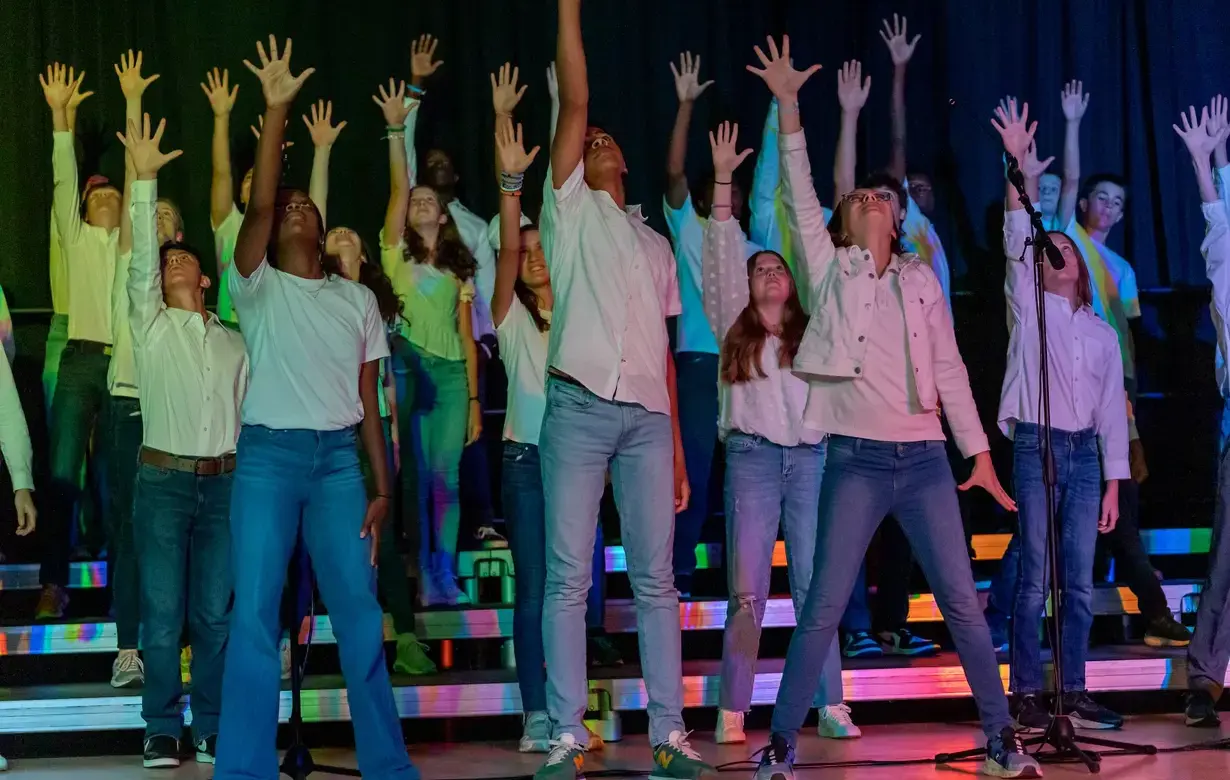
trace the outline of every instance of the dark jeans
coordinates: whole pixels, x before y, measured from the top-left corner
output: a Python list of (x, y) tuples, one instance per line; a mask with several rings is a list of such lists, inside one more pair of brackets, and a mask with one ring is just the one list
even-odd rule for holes
[(109, 430), (105, 420), (109, 397), (106, 379), (110, 357), (102, 352), (84, 351), (78, 342), (69, 342), (61, 352), (55, 390), (52, 402), (50, 436), (50, 494), (47, 514), (40, 524), (40, 533), (43, 538), (43, 551), (40, 573), (40, 584), (66, 586), (68, 582), (73, 510), (81, 494), (81, 470), (96, 422), (103, 431)]
[(1230, 514), (1230, 461), (1229, 451), (1223, 451), (1219, 461), (1217, 491), (1208, 572), (1201, 594), (1196, 627), (1188, 652), (1189, 686), (1192, 690), (1206, 690), (1216, 699), (1220, 697), (1225, 682), (1230, 651), (1230, 535), (1227, 531), (1227, 518)]
[(955, 645), (987, 736), (997, 735), (1011, 720), (991, 641), (975, 588), (956, 496), (956, 485), (942, 442), (891, 443), (833, 435), (829, 440), (826, 470), (819, 497), (819, 520), (811, 584), (788, 650), (772, 721), (772, 731), (793, 746), (813, 700), (829, 650), (848, 601), (863, 557), (878, 526), (889, 513), (898, 519), (927, 577)]
[(860, 631), (887, 632), (905, 628), (908, 622), (910, 588), (914, 559), (909, 543), (895, 518), (890, 517), (881, 525), (879, 534), (877, 595), (873, 605), (870, 601), (866, 572), (866, 556), (859, 569), (854, 588), (841, 621), (841, 629), (848, 633)]
[[(1055, 510), (1058, 521), (1058, 569), (1062, 578), (1062, 645), (1059, 649), (1064, 675), (1061, 687), (1064, 692), (1085, 690), (1085, 664), (1092, 621), (1093, 561), (1101, 502), (1101, 470), (1097, 437), (1092, 429), (1075, 432), (1053, 429), (1050, 446), (1055, 469)], [(1017, 503), (1021, 562), (1013, 620), (1011, 688), (1017, 695), (1037, 694), (1043, 686), (1039, 621), (1045, 606), (1050, 570), (1047, 553), (1047, 491), (1043, 480), (1042, 437), (1039, 425), (1017, 422), (1014, 433), (1013, 485)]]
[(682, 352), (675, 355), (680, 430), (691, 497), (688, 508), (676, 516), (673, 563), (676, 587), (683, 592), (690, 592), (692, 578), (697, 566), (695, 551), (709, 512), (710, 481), (715, 447), (717, 442), (719, 355), (696, 352)]
[(140, 627), (140, 588), (133, 529), (134, 491), (143, 433), (139, 401), (134, 398), (110, 396), (108, 413), (104, 417), (106, 428), (102, 429), (105, 440), (99, 444), (107, 449), (109, 509), (104, 516), (107, 522), (108, 576), (119, 649), (137, 649)]
[(141, 576), (141, 593), (144, 634), (145, 681), (142, 696), (142, 715), (147, 724), (146, 736), (167, 735), (180, 738), (183, 728), (180, 700), (183, 692), (179, 662), (182, 630), (186, 619), (193, 654), (191, 706), (194, 742), (217, 734), (232, 588), (230, 536), (231, 474), (203, 477), (142, 464), (137, 474), (133, 518)]
[[(398, 524), (393, 513), (394, 504), (390, 504), (390, 514), (382, 525), (378, 555), (377, 581), (379, 594), (393, 619), (394, 629), (397, 634), (415, 633), (414, 605), (406, 570), (406, 566), (398, 547)], [(396, 477), (391, 436), (391, 419), (385, 417), (382, 421), (385, 439), (387, 464), (390, 481)], [(358, 444), (359, 455), (369, 499), (375, 495), (375, 486), (366, 452), (360, 440)]]
[(1150, 621), (1171, 616), (1168, 603), (1160, 583), (1157, 579), (1141, 537), (1139, 521), (1139, 486), (1134, 480), (1128, 479), (1119, 482), (1119, 497), (1120, 517), (1115, 529), (1099, 538), (1106, 551), (1113, 555), (1116, 565), (1115, 579), (1128, 587), (1137, 598), (1141, 615)]
[(370, 560), (370, 541), (359, 537), (368, 502), (359, 466), (355, 431), (276, 430), (245, 425), (239, 440), (231, 507), (232, 561), (235, 594), (226, 663), (215, 777), (219, 780), (277, 777), (276, 737), (279, 705), (278, 609), (287, 564), (300, 533), (313, 562), (335, 634), (355, 736), (359, 767), (365, 777), (410, 779), (417, 776), (406, 753), (383, 651), (383, 614), (376, 597), (376, 574)]
[[(546, 711), (545, 654), (543, 639), (543, 609), (546, 574), (545, 504), (538, 446), (505, 440), (502, 467), (502, 499), (510, 548), (514, 563), (516, 599), (514, 606), (514, 651), (523, 712)], [(592, 628), (595, 614), (599, 629), (602, 625), (605, 551), (601, 522), (597, 524), (593, 578), (587, 608), (587, 627)]]

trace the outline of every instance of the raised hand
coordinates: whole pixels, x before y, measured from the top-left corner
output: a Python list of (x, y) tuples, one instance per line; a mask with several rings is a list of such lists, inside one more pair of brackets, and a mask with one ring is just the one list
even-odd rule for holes
[(1226, 156), (1227, 138), (1230, 134), (1230, 103), (1224, 95), (1217, 95), (1212, 100), (1209, 106), (1210, 120), (1208, 128), (1209, 135), (1223, 139), (1217, 144), (1215, 151), (1219, 158), (1217, 162), (1218, 167), (1227, 165)]
[(1015, 98), (1008, 98), (1007, 111), (1001, 106), (996, 109), (996, 117), (991, 120), (992, 125), (999, 133), (1003, 141), (1005, 150), (1024, 166), (1023, 162), (1032, 144), (1037, 127), (1036, 120), (1031, 125), (1028, 121), (1029, 109), (1028, 103), (1023, 104), (1019, 113)]
[(72, 83), (72, 93), (69, 99), (66, 107), (70, 115), (75, 113), (79, 105), (87, 98), (93, 95), (93, 91), (81, 92), (80, 88), (86, 72), (82, 71)]
[(499, 162), (503, 173), (512, 174), (522, 174), (528, 169), (540, 151), (540, 147), (536, 146), (527, 153), (524, 147), (522, 125), (516, 124), (515, 132), (510, 122), (496, 129), (495, 140)]
[[(256, 139), (259, 141), (263, 127), (263, 115), (258, 117), (259, 130), (258, 126), (250, 125), (250, 129)], [(282, 146), (283, 151), (293, 146), (295, 142), (287, 140), (284, 140)], [(288, 120), (284, 120), (284, 130), (288, 125)]]
[(207, 84), (203, 82), (200, 86), (208, 99), (215, 117), (228, 116), (234, 107), (239, 87), (237, 83), (232, 89), (229, 84), (229, 71), (224, 68), (221, 72), (215, 67), (211, 72), (207, 72)]
[(519, 68), (506, 62), (500, 69), (498, 75), (490, 74), (493, 106), (496, 116), (510, 116), (526, 92), (528, 85), (522, 85), (518, 88), (519, 74)]
[(139, 99), (147, 87), (159, 78), (159, 74), (155, 74), (145, 79), (141, 74), (143, 55), (142, 51), (137, 51), (134, 58), (133, 50), (129, 49), (126, 55), (122, 53), (120, 62), (114, 66), (119, 80), (122, 92), (127, 100)]
[(558, 102), (559, 97), (558, 88), (558, 82), (556, 65), (553, 61), (548, 67), (546, 71), (546, 75), (548, 94), (553, 101)]
[(870, 75), (863, 81), (861, 62), (854, 60), (845, 62), (837, 77), (839, 102), (845, 112), (859, 112), (867, 101), (871, 85)]
[[(73, 68), (59, 63), (53, 63), (47, 67), (46, 74), (39, 74), (39, 80), (47, 103), (52, 110), (67, 109), (70, 101), (80, 85), (81, 80), (84, 76), (84, 70), (80, 76), (76, 76)], [(86, 94), (82, 99), (89, 96), (92, 92)]]
[(794, 68), (790, 56), (790, 43), (789, 36), (782, 36), (782, 47), (780, 51), (772, 36), (767, 38), (769, 53), (768, 57), (759, 46), (754, 47), (754, 52), (764, 67), (760, 69), (748, 64), (747, 70), (761, 77), (780, 102), (796, 102), (799, 89), (809, 78), (822, 68), (819, 64), (813, 65), (804, 71), (799, 71)]
[(1039, 160), (1037, 154), (1036, 142), (1031, 142), (1025, 154), (1024, 158), (1018, 158), (1021, 169), (1024, 175), (1028, 179), (1037, 179), (1046, 171), (1054, 160), (1054, 156), (1049, 157), (1044, 160)]
[(714, 169), (716, 179), (730, 182), (730, 176), (738, 167), (752, 152), (750, 148), (739, 152), (737, 145), (739, 128), (738, 124), (727, 121), (718, 126), (716, 133), (711, 131), (709, 135)]
[(1073, 80), (1066, 84), (1061, 93), (1061, 105), (1065, 118), (1070, 122), (1075, 122), (1081, 120), (1087, 109), (1089, 101), (1089, 95), (1083, 91), (1083, 81)]
[(701, 58), (689, 52), (682, 52), (679, 57), (679, 67), (677, 68), (674, 62), (669, 63), (674, 79), (677, 98), (680, 103), (693, 102), (715, 82), (710, 80), (702, 84), (699, 80), (699, 73)]
[(1188, 112), (1180, 114), (1182, 127), (1176, 124), (1172, 126), (1176, 133), (1181, 137), (1194, 160), (1207, 162), (1215, 147), (1226, 138), (1226, 127), (1221, 128), (1218, 135), (1212, 135), (1209, 130), (1211, 124), (1209, 107), (1203, 108), (1198, 119), (1195, 107), (1189, 107)]
[(379, 96), (373, 95), (372, 100), (380, 107), (388, 128), (398, 128), (402, 127), (409, 112), (409, 107), (405, 105), (404, 95), (406, 86), (404, 81), (395, 83), (394, 79), (390, 78), (387, 92), (383, 84), (378, 87)]
[(181, 149), (162, 154), (159, 147), (166, 125), (165, 119), (161, 120), (155, 132), (151, 135), (150, 117), (147, 112), (144, 116), (143, 127), (139, 129), (135, 121), (129, 120), (127, 135), (118, 133), (117, 136), (126, 149), (127, 153), (139, 178), (154, 178), (159, 170), (168, 162), (182, 155)]
[(305, 114), (302, 118), (315, 147), (330, 147), (334, 144), (342, 129), (346, 126), (347, 122), (343, 121), (336, 125), (332, 125), (332, 101), (318, 100), (311, 108), (311, 119)]
[(999, 100), (999, 107), (1005, 115), (1009, 113), (1009, 107), (1010, 103), (1019, 103), (1015, 95), (1009, 95)]
[(245, 58), (244, 65), (260, 80), (267, 107), (271, 108), (288, 106), (292, 102), (304, 83), (314, 72), (314, 68), (307, 68), (297, 76), (293, 76), (290, 71), (290, 61), (292, 49), (292, 40), (287, 37), (282, 55), (279, 56), (275, 35), (269, 35), (270, 50), (268, 56), (261, 42), (257, 42), (257, 52), (261, 64), (259, 68)]
[(904, 17), (894, 14), (891, 26), (887, 19), (882, 20), (883, 29), (879, 32), (889, 50), (892, 61), (898, 67), (906, 65), (913, 56), (915, 48), (921, 37), (918, 33), (911, 41), (908, 37), (908, 20)]
[(416, 79), (425, 79), (436, 72), (443, 62), (433, 60), (439, 41), (429, 34), (422, 34), (416, 41), (412, 41), (411, 48), (411, 75)]

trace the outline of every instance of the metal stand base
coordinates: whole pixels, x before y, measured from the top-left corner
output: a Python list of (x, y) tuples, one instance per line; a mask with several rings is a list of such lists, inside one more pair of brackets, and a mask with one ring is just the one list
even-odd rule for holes
[[(1044, 735), (1022, 741), (1025, 748), (1036, 747), (1040, 749), (1029, 754), (1041, 764), (1082, 763), (1091, 774), (1100, 773), (1102, 755), (1155, 755), (1158, 749), (1152, 745), (1140, 745), (1077, 735), (1069, 716), (1062, 715), (1055, 718)], [(988, 755), (985, 747), (960, 752), (935, 755), (936, 764), (945, 764)], [(1101, 754), (1082, 749), (1081, 745), (1107, 748), (1114, 752)], [(1230, 740), (1226, 740), (1229, 747)]]

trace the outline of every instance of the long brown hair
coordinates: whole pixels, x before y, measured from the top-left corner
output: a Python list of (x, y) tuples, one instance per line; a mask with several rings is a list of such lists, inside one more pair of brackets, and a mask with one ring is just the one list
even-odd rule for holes
[(405, 259), (411, 262), (422, 263), (431, 261), (434, 266), (442, 270), (451, 272), (462, 282), (468, 281), (474, 278), (477, 270), (477, 262), (464, 243), (455, 222), (439, 192), (427, 185), (419, 184), (412, 189), (427, 189), (432, 191), (446, 220), (440, 227), (437, 237), (434, 258), (426, 247), (421, 236), (407, 223), (405, 234)]
[[(731, 385), (767, 378), (761, 363), (761, 353), (769, 333), (763, 324), (753, 302), (749, 298), (749, 302), (726, 334), (722, 348), (720, 378)], [(773, 256), (780, 261), (790, 281), (790, 293), (785, 303), (778, 352), (778, 365), (785, 369), (793, 363), (810, 318), (800, 302), (795, 281), (787, 263), (779, 253), (766, 250), (754, 254), (747, 259), (747, 269), (749, 290), (758, 259), (764, 255)]]
[[(529, 313), (537, 329), (541, 333), (549, 332), (550, 324), (542, 314), (539, 307), (537, 294), (522, 281), (519, 270), (514, 282), (513, 291), (516, 296)], [(520, 228), (520, 234), (524, 248), (524, 237), (527, 232), (539, 232), (538, 226), (533, 223), (527, 223)]]
[(1069, 243), (1078, 261), (1078, 278), (1076, 288), (1077, 298), (1081, 305), (1092, 307), (1093, 303), (1092, 285), (1088, 267), (1079, 243), (1061, 231), (1048, 231), (1048, 235), (1053, 239), (1062, 238)]

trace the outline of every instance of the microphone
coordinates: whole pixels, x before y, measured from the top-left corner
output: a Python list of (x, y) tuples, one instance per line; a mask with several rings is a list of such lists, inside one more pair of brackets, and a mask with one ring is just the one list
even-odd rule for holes
[(1043, 246), (1043, 250), (1046, 258), (1051, 266), (1055, 270), (1063, 270), (1066, 266), (1066, 262), (1058, 249), (1048, 237)]

